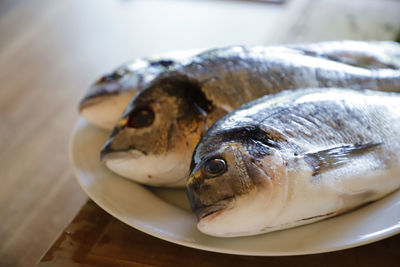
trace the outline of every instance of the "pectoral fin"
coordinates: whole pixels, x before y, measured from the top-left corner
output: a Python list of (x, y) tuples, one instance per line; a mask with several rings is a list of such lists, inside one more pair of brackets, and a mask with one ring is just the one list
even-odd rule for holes
[(356, 157), (358, 157), (366, 153), (370, 153), (375, 149), (383, 143), (369, 143), (367, 144), (353, 144), (340, 146), (316, 152), (308, 153), (304, 155), (305, 160), (312, 167), (313, 171), (313, 176), (317, 175), (321, 173), (338, 167), (350, 161)]

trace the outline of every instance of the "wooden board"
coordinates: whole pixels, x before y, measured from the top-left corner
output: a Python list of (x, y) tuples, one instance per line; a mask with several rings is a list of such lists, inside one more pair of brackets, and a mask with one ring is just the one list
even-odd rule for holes
[(282, 267), (305, 266), (386, 266), (397, 266), (400, 261), (400, 254), (397, 250), (400, 246), (400, 235), (375, 243), (356, 248), (335, 252), (302, 256), (274, 257), (265, 257), (230, 255), (204, 251), (185, 247), (161, 240), (143, 233), (126, 225), (109, 215), (93, 202), (89, 201), (42, 259), (38, 266), (68, 266), (74, 264), (105, 266), (278, 266)]

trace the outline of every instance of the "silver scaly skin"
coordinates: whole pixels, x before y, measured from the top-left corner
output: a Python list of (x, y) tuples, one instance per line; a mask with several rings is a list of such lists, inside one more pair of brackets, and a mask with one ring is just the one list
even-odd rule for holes
[(337, 215), (383, 197), (400, 187), (400, 94), (372, 91), (326, 88), (300, 89), (263, 97), (245, 105), (216, 122), (203, 137), (194, 152), (190, 177), (187, 182), (187, 190), (192, 209), (199, 220), (198, 227), (201, 232), (209, 235), (225, 237), (255, 235), (310, 223)]
[[(284, 90), (306, 87), (339, 87), (357, 89), (368, 88), (374, 90), (400, 92), (400, 69), (385, 57), (380, 61), (379, 55), (383, 49), (372, 50), (363, 52), (371, 55), (370, 65), (366, 64), (366, 60), (357, 53), (355, 57), (363, 61), (363, 67), (342, 63), (344, 56), (335, 61), (330, 58), (336, 54), (325, 47), (322, 52), (315, 51), (319, 44), (314, 44), (305, 52), (306, 45), (292, 48), (288, 46), (276, 47), (247, 47), (239, 46), (210, 50), (193, 57), (186, 63), (160, 74), (150, 85), (135, 96), (131, 101), (101, 152), (102, 159), (108, 168), (120, 175), (141, 183), (149, 185), (175, 187), (183, 186), (188, 173), (192, 152), (203, 134), (215, 121), (243, 104), (267, 94), (273, 94)], [(388, 54), (392, 57), (400, 57), (400, 45), (391, 42)], [(379, 47), (380, 42), (369, 45)], [(329, 43), (321, 43), (327, 48)], [(338, 42), (334, 42), (337, 51)], [(387, 45), (388, 41), (381, 44)], [(343, 42), (345, 48), (347, 42)], [(314, 54), (309, 52), (315, 50)]]
[(398, 47), (398, 43), (390, 41), (369, 42), (357, 41), (329, 41), (331, 42), (326, 42), (311, 44), (306, 44), (288, 45), (289, 48), (300, 50), (309, 55), (318, 56), (351, 65), (364, 68), (387, 68), (400, 69), (400, 57)]

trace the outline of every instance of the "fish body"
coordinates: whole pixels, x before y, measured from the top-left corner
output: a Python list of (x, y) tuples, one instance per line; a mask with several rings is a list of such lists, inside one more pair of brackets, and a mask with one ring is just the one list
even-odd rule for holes
[(90, 87), (80, 102), (79, 107), (80, 115), (93, 125), (108, 130), (112, 130), (117, 123), (119, 118), (130, 101), (136, 93), (146, 87), (157, 75), (174, 67), (184, 62), (191, 57), (203, 50), (197, 49), (183, 51), (172, 52), (162, 55), (136, 59), (122, 65), (112, 72), (101, 77), (93, 84)]
[(208, 235), (225, 237), (255, 235), (310, 223), (337, 215), (384, 196), (400, 187), (400, 94), (329, 88), (317, 88), (315, 89), (299, 89), (261, 98), (245, 105), (216, 122), (206, 133), (194, 152), (190, 177), (187, 182), (187, 190), (192, 209), (199, 220), (198, 229)]
[[(321, 56), (322, 52), (317, 55), (313, 55), (300, 49), (285, 47), (251, 47), (235, 46), (221, 49), (209, 50), (191, 58), (189, 62), (159, 75), (152, 83), (133, 98), (101, 151), (101, 158), (108, 168), (120, 175), (144, 184), (158, 186), (179, 187), (184, 186), (190, 164), (190, 159), (195, 147), (203, 134), (214, 122), (243, 104), (267, 94), (272, 94), (285, 90), (306, 87), (339, 87), (357, 89), (367, 88), (375, 90), (400, 92), (400, 69), (394, 69), (390, 66), (367, 68), (347, 64)], [(400, 52), (400, 45), (396, 46)]]
[[(111, 130), (117, 123), (121, 115), (131, 99), (136, 93), (144, 88), (160, 74), (188, 61), (193, 57), (206, 50), (203, 49), (193, 49), (188, 50), (172, 52), (161, 55), (136, 59), (124, 64), (109, 74), (104, 75), (91, 86), (82, 99), (79, 106), (80, 114), (89, 122), (94, 125), (107, 130)], [(387, 68), (400, 69), (400, 58), (398, 44), (390, 42), (334, 41), (311, 44), (305, 44), (289, 45), (285, 47), (302, 52), (311, 56), (324, 58), (350, 65), (367, 68)]]

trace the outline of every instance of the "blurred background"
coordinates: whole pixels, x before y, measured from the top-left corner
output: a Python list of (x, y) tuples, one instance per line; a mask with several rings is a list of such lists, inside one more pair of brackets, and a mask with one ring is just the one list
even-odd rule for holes
[(68, 156), (68, 140), (74, 124), (78, 117), (77, 108), (79, 100), (92, 82), (123, 63), (135, 58), (170, 51), (197, 48), (211, 48), (237, 44), (252, 45), (267, 45), (344, 39), (361, 40), (394, 40), (400, 36), (400, 0), (289, 0), (285, 1), (171, 0), (69, 0), (62, 1), (46, 0), (1, 0), (0, 5), (0, 154), (0, 266), (31, 266), (35, 264), (74, 216), (87, 198), (75, 180)]

